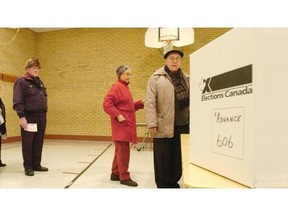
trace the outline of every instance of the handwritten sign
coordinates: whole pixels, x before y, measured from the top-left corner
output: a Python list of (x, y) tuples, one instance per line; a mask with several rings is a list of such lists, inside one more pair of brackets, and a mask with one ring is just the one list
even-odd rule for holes
[(224, 155), (229, 156), (234, 158), (243, 159), (243, 152), (244, 148), (243, 144), (244, 134), (244, 107), (235, 107), (231, 108), (212, 109), (211, 116), (212, 126), (211, 147), (211, 151), (215, 153)]

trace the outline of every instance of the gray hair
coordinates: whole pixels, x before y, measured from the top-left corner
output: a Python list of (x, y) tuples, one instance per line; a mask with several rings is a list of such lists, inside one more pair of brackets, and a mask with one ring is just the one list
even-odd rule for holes
[(129, 69), (130, 68), (126, 65), (123, 65), (119, 66), (116, 70), (117, 77), (120, 78), (120, 77), (125, 71)]

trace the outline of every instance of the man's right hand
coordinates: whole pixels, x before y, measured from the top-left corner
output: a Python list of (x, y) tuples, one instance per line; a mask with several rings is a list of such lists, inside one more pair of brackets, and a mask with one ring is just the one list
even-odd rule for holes
[(19, 120), (20, 126), (24, 129), (28, 128), (27, 127), (27, 121), (25, 117), (21, 117)]
[(158, 130), (158, 128), (156, 127), (152, 127), (154, 128), (150, 128), (148, 129), (150, 134), (152, 135), (156, 133)]

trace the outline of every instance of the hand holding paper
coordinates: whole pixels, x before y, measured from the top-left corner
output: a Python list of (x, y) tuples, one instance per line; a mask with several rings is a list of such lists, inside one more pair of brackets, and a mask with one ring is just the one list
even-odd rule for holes
[(5, 122), (3, 117), (1, 113), (0, 115), (0, 125), (4, 123)]
[(35, 123), (28, 123), (26, 129), (23, 130), (31, 132), (37, 132), (38, 131), (37, 128), (37, 124)]

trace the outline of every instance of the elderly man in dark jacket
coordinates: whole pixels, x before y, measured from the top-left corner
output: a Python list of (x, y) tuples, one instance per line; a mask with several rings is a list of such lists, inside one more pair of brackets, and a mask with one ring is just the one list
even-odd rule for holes
[(13, 90), (13, 108), (17, 113), (19, 117), (19, 122), (21, 127), (22, 147), (22, 152), (24, 163), (25, 175), (30, 176), (34, 176), (34, 171), (48, 171), (48, 168), (41, 166), (42, 153), (46, 123), (47, 101), (47, 93), (43, 83), (39, 78), (40, 64), (39, 60), (37, 58), (33, 58), (28, 60), (25, 65), (25, 73), (20, 78), (16, 80)]

